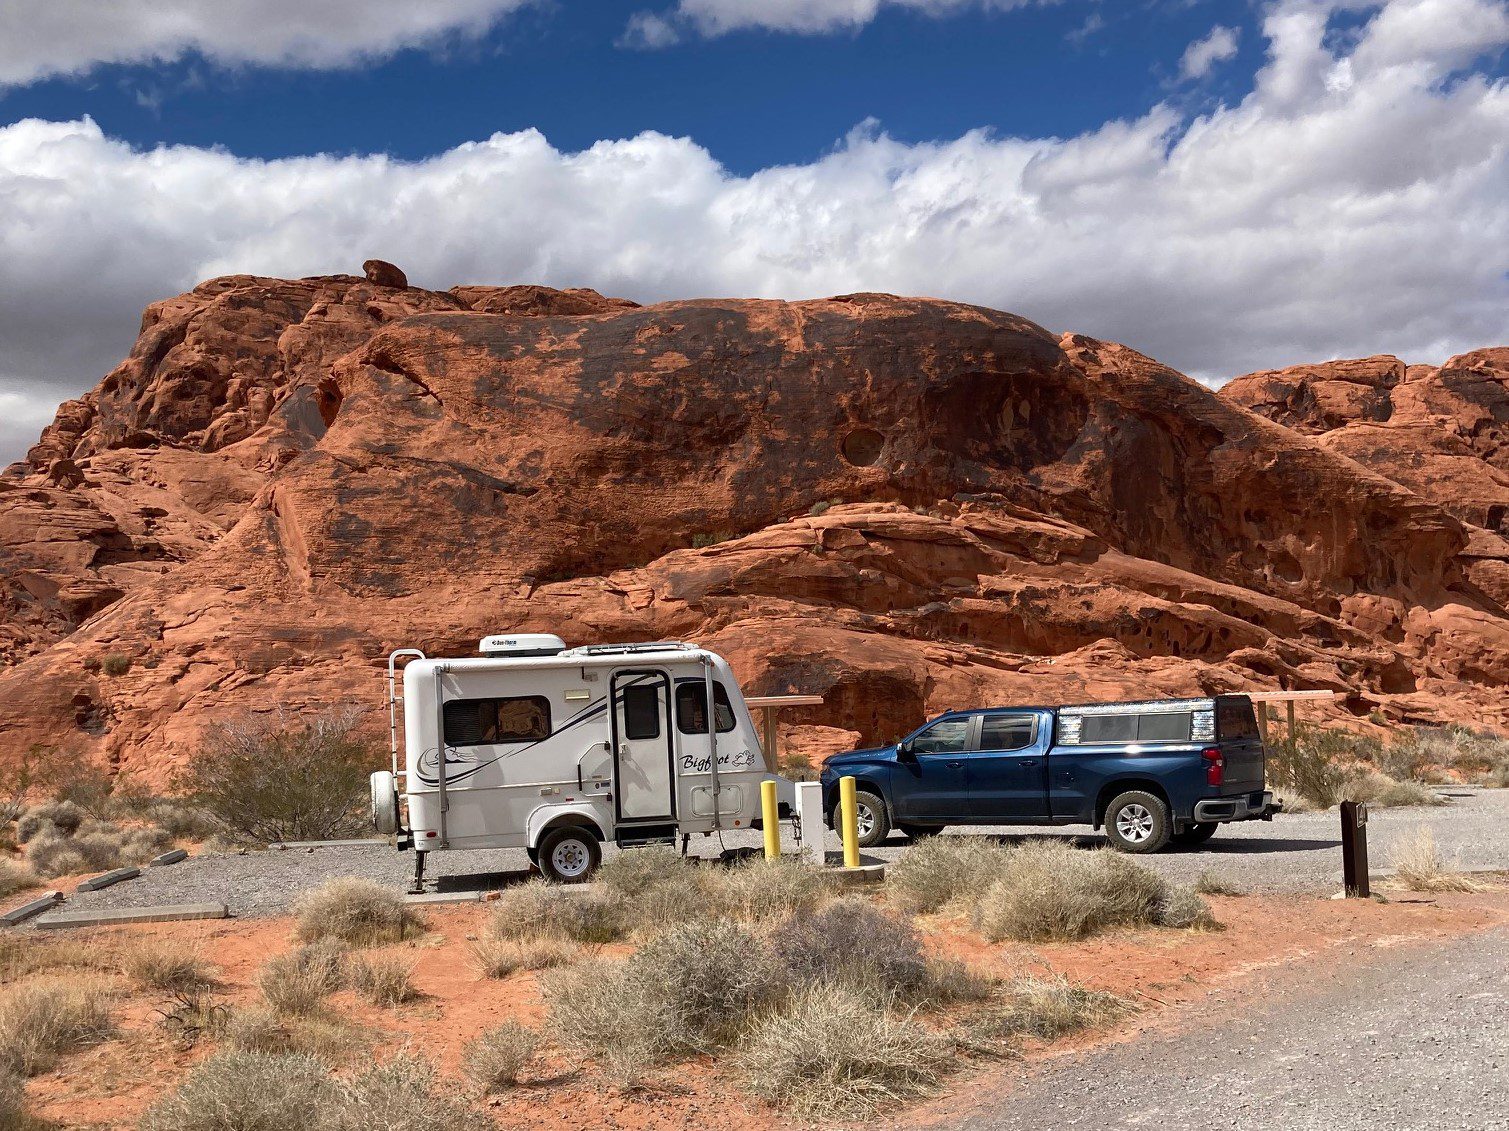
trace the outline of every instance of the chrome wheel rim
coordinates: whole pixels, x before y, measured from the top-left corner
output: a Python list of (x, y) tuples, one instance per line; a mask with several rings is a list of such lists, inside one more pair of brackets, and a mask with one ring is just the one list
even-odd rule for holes
[(867, 838), (873, 834), (876, 825), (874, 812), (869, 805), (861, 804), (856, 807), (856, 821), (858, 837)]
[(1140, 843), (1149, 839), (1153, 833), (1154, 821), (1152, 813), (1145, 807), (1139, 804), (1133, 803), (1125, 806), (1119, 811), (1116, 820), (1116, 828), (1120, 837), (1129, 843)]
[(554, 847), (551, 854), (551, 863), (554, 870), (563, 877), (575, 878), (585, 873), (590, 863), (590, 856), (585, 846), (580, 841), (564, 840)]

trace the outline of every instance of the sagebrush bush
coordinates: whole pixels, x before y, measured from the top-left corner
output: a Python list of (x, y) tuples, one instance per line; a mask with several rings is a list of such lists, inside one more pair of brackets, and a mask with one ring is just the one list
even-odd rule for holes
[(1108, 849), (1088, 851), (1053, 842), (1037, 841), (1009, 847), (1001, 873), (980, 898), (973, 911), (974, 925), (992, 942), (1010, 938), (1029, 941), (1079, 939), (1111, 926), (1156, 923), (1169, 891), (1168, 885), (1157, 873), (1126, 856)]
[(1443, 781), (1454, 775), (1484, 779), (1509, 766), (1509, 739), (1457, 725), (1442, 727), (1411, 727), (1394, 734), (1378, 761), (1379, 768), (1392, 777), (1403, 780)]
[(1410, 890), (1424, 892), (1470, 892), (1482, 890), (1482, 885), (1463, 874), (1456, 863), (1447, 861), (1438, 850), (1433, 831), (1428, 828), (1421, 828), (1412, 836), (1402, 841), (1391, 854), (1397, 877)]
[(816, 986), (800, 991), (784, 1006), (756, 1019), (737, 1059), (749, 1089), (757, 1096), (810, 1120), (861, 1119), (884, 1107), (914, 1101), (935, 1092), (942, 1078), (957, 1065), (955, 1043), (946, 1035), (932, 1031), (909, 1014), (894, 1015), (873, 999), (843, 986)]
[(400, 894), (371, 881), (352, 877), (342, 877), (330, 881), (298, 899), (293, 907), (297, 920), (296, 935), (301, 940), (333, 939), (352, 946), (377, 946), (400, 942), (423, 931), (423, 922), (416, 912), (406, 904)]
[(836, 902), (811, 916), (793, 916), (771, 936), (772, 953), (783, 977), (794, 985), (841, 984), (884, 1001), (895, 999), (914, 1002), (928, 997), (933, 985), (932, 973), (916, 931), (908, 921), (884, 913), (863, 899), (851, 898)]
[(23, 1131), (33, 1125), (27, 1115), (23, 1082), (19, 1076), (12, 1072), (0, 1068), (0, 1131)]
[(136, 988), (144, 990), (187, 991), (204, 988), (215, 983), (214, 971), (194, 948), (185, 947), (183, 943), (138, 936), (124, 941), (116, 950), (121, 971)]
[(383, 755), (376, 745), (358, 733), (359, 716), (352, 713), (319, 716), (301, 725), (282, 717), (214, 727), (175, 784), (175, 790), (209, 812), (235, 836), (254, 843), (351, 837), (369, 833), (369, 773), (382, 767)]
[(35, 981), (9, 987), (0, 998), (0, 1068), (26, 1077), (50, 1069), (60, 1057), (106, 1040), (116, 1032), (103, 986), (94, 980), (76, 979)]
[(1294, 735), (1268, 744), (1267, 773), (1272, 789), (1291, 792), (1310, 804), (1323, 809), (1334, 806), (1344, 799), (1343, 792), (1351, 776), (1350, 767), (1359, 762), (1375, 762), (1382, 752), (1382, 745), (1377, 740), (1336, 729), (1301, 725)]
[(347, 965), (347, 980), (352, 989), (372, 1004), (384, 1007), (393, 1007), (416, 999), (420, 995), (411, 982), (415, 964), (399, 956), (392, 955), (357, 956), (353, 957)]
[(331, 1114), (331, 1131), (471, 1131), (492, 1125), (487, 1117), (472, 1108), (445, 1085), (438, 1086), (434, 1066), (425, 1059), (405, 1052), (338, 1085), (338, 1099)]
[(38, 885), (41, 879), (34, 870), (22, 862), (0, 858), (0, 899), (5, 899), (18, 892)]
[(256, 974), (258, 987), (270, 1008), (278, 1015), (308, 1015), (319, 1009), (326, 998), (345, 984), (345, 955), (338, 943), (332, 940), (322, 940), (269, 959)]
[(485, 977), (497, 979), (505, 978), (517, 971), (536, 971), (566, 965), (575, 960), (581, 952), (580, 945), (568, 939), (550, 938), (508, 939), (491, 936), (485, 933), (473, 943), (473, 952), (479, 972)]
[(110, 822), (86, 818), (71, 830), (45, 817), (24, 844), (27, 863), (42, 877), (51, 877), (89, 871), (103, 871), (143, 864), (163, 851), (171, 842), (171, 838), (164, 830), (153, 827), (122, 827)]
[(1043, 978), (1023, 975), (1007, 983), (994, 1006), (974, 1013), (967, 1025), (974, 1041), (986, 1044), (1010, 1043), (1022, 1035), (1049, 1041), (1086, 1029), (1109, 1024), (1134, 1010), (1129, 1002), (1113, 994), (1072, 985), (1061, 974)]
[(560, 938), (582, 943), (600, 944), (619, 940), (627, 931), (626, 902), (616, 891), (562, 886), (536, 878), (502, 891), (484, 929), (485, 935), (496, 940), (543, 938)]
[(666, 926), (704, 915), (708, 912), (708, 899), (705, 888), (705, 868), (689, 861), (670, 849), (654, 847), (621, 851), (606, 859), (598, 873), (598, 881), (607, 891), (622, 898), (624, 909), (632, 908), (636, 923)]
[(887, 867), (886, 894), (888, 899), (910, 913), (927, 913), (974, 901), (999, 875), (1007, 859), (1005, 847), (993, 839), (975, 836), (944, 835), (930, 838), (913, 844), (908, 851)]
[(341, 1094), (327, 1068), (316, 1058), (301, 1054), (231, 1050), (218, 1052), (191, 1068), (173, 1092), (152, 1106), (139, 1121), (140, 1131), (310, 1131), (338, 1126), (332, 1118)]
[(1418, 781), (1399, 781), (1375, 770), (1365, 770), (1351, 775), (1342, 790), (1343, 800), (1362, 802), (1378, 808), (1399, 807), (1431, 807), (1447, 804), (1446, 800), (1430, 787)]
[(1156, 909), (1154, 920), (1158, 925), (1178, 929), (1210, 929), (1218, 927), (1209, 905), (1201, 896), (1194, 885), (1175, 885), (1167, 888)]
[(462, 1067), (465, 1074), (484, 1095), (504, 1090), (517, 1082), (520, 1073), (533, 1057), (541, 1042), (538, 1034), (514, 1021), (509, 1021), (485, 1032), (467, 1044), (463, 1050)]
[(757, 859), (742, 861), (730, 867), (705, 869), (704, 889), (711, 904), (709, 910), (739, 921), (758, 923), (812, 911), (834, 897), (826, 876), (818, 869), (791, 857), (782, 857), (774, 860)]

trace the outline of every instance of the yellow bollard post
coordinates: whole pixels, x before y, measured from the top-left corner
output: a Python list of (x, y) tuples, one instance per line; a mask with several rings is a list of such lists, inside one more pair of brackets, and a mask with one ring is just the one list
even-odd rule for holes
[(777, 783), (773, 780), (766, 780), (761, 783), (762, 820), (764, 839), (764, 853), (767, 860), (777, 859), (780, 855), (779, 820), (778, 816)]
[(839, 784), (840, 789), (841, 834), (843, 844), (844, 864), (845, 868), (857, 868), (860, 864), (857, 823), (856, 781), (852, 776), (841, 777)]

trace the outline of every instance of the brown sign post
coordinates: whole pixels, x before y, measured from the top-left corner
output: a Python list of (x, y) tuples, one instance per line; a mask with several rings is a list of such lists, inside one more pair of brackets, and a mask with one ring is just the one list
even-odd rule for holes
[(1345, 894), (1349, 897), (1370, 897), (1370, 889), (1367, 844), (1367, 806), (1363, 803), (1345, 801), (1340, 805), (1341, 816), (1343, 865)]

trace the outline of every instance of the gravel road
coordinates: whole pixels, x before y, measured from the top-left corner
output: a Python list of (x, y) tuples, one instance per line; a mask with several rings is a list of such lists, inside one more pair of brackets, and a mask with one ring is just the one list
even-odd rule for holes
[[(413, 856), (376, 843), (364, 847), (270, 850), (240, 855), (192, 858), (174, 866), (144, 870), (143, 877), (97, 892), (70, 896), (67, 910), (186, 903), (225, 902), (237, 917), (283, 913), (300, 893), (339, 875), (362, 876), (403, 891), (412, 872)], [(1174, 879), (1188, 881), (1207, 869), (1250, 890), (1296, 891), (1333, 890), (1340, 886), (1339, 817), (1334, 813), (1283, 815), (1272, 821), (1229, 825), (1199, 850), (1166, 852), (1142, 859)], [(1375, 811), (1370, 822), (1370, 856), (1375, 872), (1388, 866), (1390, 847), (1423, 825), (1432, 828), (1443, 852), (1468, 867), (1509, 869), (1509, 791), (1453, 789), (1453, 804), (1442, 808)], [(522, 874), (529, 866), (523, 850), (435, 853), (428, 874), (441, 890), (473, 890), (494, 887)], [(1000, 828), (963, 829), (971, 835), (1070, 838), (1089, 847), (1105, 843), (1087, 829)], [(907, 851), (907, 842), (898, 836), (865, 854), (879, 860), (892, 860)], [(759, 835), (743, 832), (724, 835), (723, 847), (755, 848), (760, 844)], [(721, 848), (716, 838), (694, 838), (692, 852), (715, 857)], [(829, 832), (829, 848), (838, 851), (838, 838)]]
[(980, 1097), (967, 1115), (949, 1118), (948, 1127), (966, 1131), (1058, 1131), (1063, 1128), (1197, 1130), (1220, 1127), (1265, 1127), (1296, 1131), (1494, 1131), (1509, 1128), (1509, 1090), (1502, 1085), (1509, 1065), (1509, 932), (1499, 930), (1443, 944), (1374, 953), (1364, 965), (1312, 964), (1283, 976), (1264, 1004), (1188, 1018), (1176, 1028), (1146, 1032), (1136, 1041), (1110, 1045), (1050, 1062), (998, 1097)]

